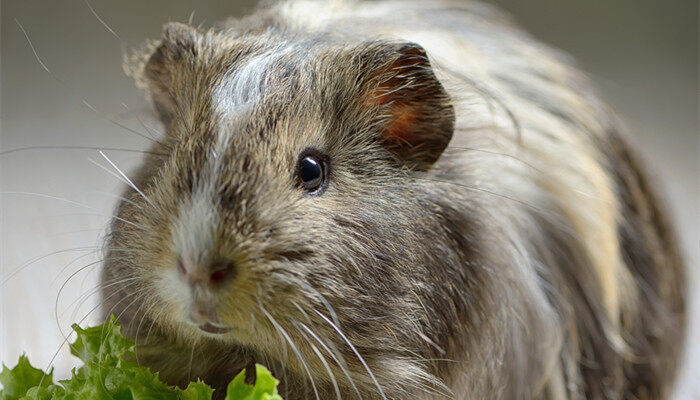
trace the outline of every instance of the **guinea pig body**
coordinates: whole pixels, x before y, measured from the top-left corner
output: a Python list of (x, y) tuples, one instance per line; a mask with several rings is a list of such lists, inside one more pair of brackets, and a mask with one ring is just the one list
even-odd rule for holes
[(321, 2), (295, 1), (273, 4), (244, 19), (228, 21), (206, 32), (181, 24), (169, 24), (162, 37), (132, 69), (151, 96), (166, 129), (166, 137), (152, 148), (119, 209), (109, 236), (102, 280), (104, 313), (118, 315), (126, 333), (136, 339), (138, 360), (153, 367), (169, 382), (182, 385), (198, 376), (221, 391), (235, 374), (255, 361), (267, 365), (280, 380), (284, 399), (580, 399), (665, 398), (669, 394), (682, 342), (684, 322), (684, 271), (672, 233), (636, 158), (620, 135), (618, 123), (564, 56), (532, 40), (495, 9), (476, 3), (437, 1)]

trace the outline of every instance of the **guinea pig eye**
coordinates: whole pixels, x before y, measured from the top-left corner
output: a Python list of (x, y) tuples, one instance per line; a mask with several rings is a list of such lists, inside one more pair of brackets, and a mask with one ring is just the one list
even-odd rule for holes
[(312, 154), (305, 152), (300, 156), (297, 167), (297, 173), (301, 187), (308, 192), (314, 194), (320, 194), (320, 192), (323, 188), (326, 178), (326, 165), (324, 159), (318, 155)]

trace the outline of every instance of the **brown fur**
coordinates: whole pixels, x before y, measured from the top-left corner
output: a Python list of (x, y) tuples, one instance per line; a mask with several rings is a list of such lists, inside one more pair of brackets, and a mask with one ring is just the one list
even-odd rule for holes
[[(252, 361), (264, 363), (282, 380), (281, 391), (286, 400), (312, 398), (419, 399), (660, 399), (668, 397), (681, 347), (684, 322), (684, 272), (672, 231), (635, 156), (619, 134), (616, 122), (564, 56), (531, 40), (496, 10), (475, 3), (425, 2), (296, 2), (273, 4), (252, 16), (205, 31), (170, 23), (162, 38), (132, 70), (146, 86), (168, 131), (133, 180), (143, 194), (128, 189), (111, 230), (103, 276), (104, 312), (117, 314), (127, 333), (136, 339), (138, 360), (154, 367), (167, 381), (181, 385), (198, 376), (214, 386), (220, 399), (226, 382)], [(186, 244), (198, 270), (206, 271), (211, 260), (232, 260), (237, 275), (224, 285), (183, 286), (176, 282), (178, 260)], [(308, 195), (299, 186), (295, 171), (298, 156), (312, 148), (328, 160), (328, 182), (322, 194)], [(230, 333), (211, 336), (188, 321), (188, 309), (197, 306), (214, 322), (234, 327)]]

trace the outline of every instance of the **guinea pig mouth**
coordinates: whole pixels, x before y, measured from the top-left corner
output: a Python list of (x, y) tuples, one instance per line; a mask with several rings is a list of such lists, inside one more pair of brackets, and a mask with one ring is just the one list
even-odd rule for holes
[(204, 332), (212, 334), (224, 334), (229, 332), (233, 330), (231, 326), (219, 325), (216, 321), (216, 319), (212, 319), (207, 311), (203, 308), (199, 307), (194, 307), (190, 312), (190, 322), (199, 329)]
[(224, 334), (229, 332), (233, 329), (229, 327), (222, 327), (214, 325), (208, 322), (207, 323), (200, 325), (197, 326), (199, 329), (205, 332), (212, 334)]

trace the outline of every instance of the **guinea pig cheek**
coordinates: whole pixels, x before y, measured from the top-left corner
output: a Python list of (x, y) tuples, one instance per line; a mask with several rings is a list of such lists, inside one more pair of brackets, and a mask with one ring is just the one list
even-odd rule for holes
[(169, 266), (159, 273), (155, 283), (159, 297), (166, 304), (166, 308), (170, 311), (168, 318), (174, 319), (171, 321), (179, 324), (184, 323), (190, 323), (187, 317), (191, 301), (191, 296), (190, 289), (187, 284), (183, 282), (176, 268)]

